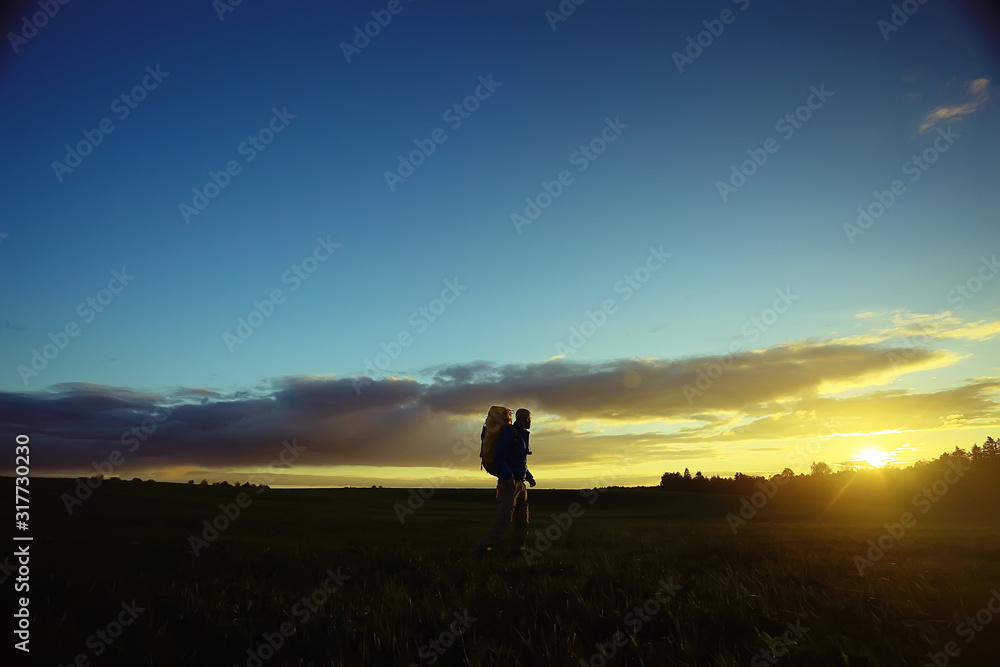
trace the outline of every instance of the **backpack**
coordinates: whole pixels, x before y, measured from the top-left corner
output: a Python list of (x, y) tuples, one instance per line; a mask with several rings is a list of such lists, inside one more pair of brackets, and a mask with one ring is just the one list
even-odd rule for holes
[(510, 409), (502, 406), (491, 406), (485, 421), (481, 435), (481, 469), (485, 469), (492, 476), (498, 476), (494, 455), (501, 433), (508, 428), (513, 428), (512, 421), (512, 413)]

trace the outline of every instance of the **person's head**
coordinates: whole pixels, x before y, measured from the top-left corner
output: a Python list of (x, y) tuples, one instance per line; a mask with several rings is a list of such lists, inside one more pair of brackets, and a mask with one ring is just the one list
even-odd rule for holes
[(515, 422), (523, 429), (530, 429), (531, 421), (531, 414), (529, 410), (520, 407), (515, 414)]

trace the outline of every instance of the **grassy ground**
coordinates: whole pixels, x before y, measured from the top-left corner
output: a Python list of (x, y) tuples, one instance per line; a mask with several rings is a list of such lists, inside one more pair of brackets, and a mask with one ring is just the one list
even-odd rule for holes
[[(17, 663), (71, 665), (80, 653), (92, 665), (581, 665), (922, 665), (953, 640), (961, 652), (947, 664), (993, 665), (1000, 642), (1000, 615), (971, 638), (958, 634), (962, 620), (984, 608), (1000, 582), (1000, 534), (996, 512), (969, 513), (936, 506), (860, 575), (854, 560), (910, 507), (892, 503), (842, 507), (776, 497), (734, 535), (725, 516), (739, 510), (738, 496), (669, 493), (653, 489), (609, 490), (592, 504), (578, 492), (531, 490), (532, 531), (528, 544), (542, 548), (536, 529), (557, 537), (529, 563), (500, 551), (480, 562), (465, 557), (487, 526), (493, 512), (492, 491), (439, 490), (401, 526), (393, 505), (408, 501), (406, 489), (255, 490), (146, 483), (105, 483), (69, 517), (59, 497), (73, 486), (69, 481), (32, 480), (32, 660)], [(253, 500), (220, 536), (194, 555), (189, 540), (242, 491)], [(90, 636), (112, 624), (133, 599), (142, 610), (110, 645)], [(282, 624), (293, 633), (268, 660), (252, 657), (270, 634), (276, 644)], [(575, 501), (583, 512), (558, 534), (550, 514), (566, 513)]]

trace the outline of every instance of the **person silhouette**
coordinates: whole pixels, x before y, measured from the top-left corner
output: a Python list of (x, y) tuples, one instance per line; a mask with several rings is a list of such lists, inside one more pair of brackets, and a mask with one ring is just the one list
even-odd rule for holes
[(470, 554), (478, 560), (490, 552), (501, 539), (508, 525), (513, 521), (514, 525), (512, 545), (515, 555), (523, 555), (529, 527), (529, 504), (525, 481), (533, 488), (537, 483), (527, 466), (527, 456), (531, 454), (529, 438), (531, 422), (531, 412), (524, 408), (516, 410), (514, 424), (500, 434), (494, 457), (498, 474), (497, 489), (497, 513), (492, 525)]

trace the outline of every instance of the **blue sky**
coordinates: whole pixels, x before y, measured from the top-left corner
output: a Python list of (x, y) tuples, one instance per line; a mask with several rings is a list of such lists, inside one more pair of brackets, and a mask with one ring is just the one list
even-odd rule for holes
[[(669, 374), (706, 365), (738, 344), (754, 386), (774, 379), (753, 365), (768, 353), (845, 345), (875, 352), (872, 369), (775, 396), (785, 402), (888, 390), (932, 396), (997, 376), (998, 281), (988, 282), (959, 308), (948, 293), (971, 278), (997, 250), (999, 120), (994, 103), (997, 61), (968, 18), (948, 3), (927, 3), (886, 39), (876, 22), (890, 19), (892, 6), (857, 2), (805, 7), (789, 3), (585, 3), (553, 28), (545, 14), (559, 3), (401, 3), (402, 10), (347, 63), (341, 45), (387, 3), (243, 3), (220, 16), (208, 1), (158, 7), (66, 5), (16, 51), (10, 37), (33, 5), (14, 15), (0, 62), (7, 160), (0, 167), (6, 202), (0, 247), (0, 387), (8, 401), (78, 400), (82, 393), (155, 398), (130, 408), (131, 419), (158, 405), (185, 405), (193, 389), (210, 405), (274, 394), (290, 382), (355, 382), (386, 345), (403, 334), (412, 342), (362, 390), (403, 379), (425, 396), (441, 386), (435, 367), (463, 367), (466, 382), (495, 384), (484, 405), (455, 408), (427, 441), (474, 429), (493, 401), (546, 402), (538, 387), (509, 378), (544, 376), (554, 363), (572, 364), (576, 392), (602, 364), (655, 363)], [(550, 425), (554, 450), (570, 450), (593, 429), (623, 437), (658, 433), (629, 479), (644, 480), (682, 460), (714, 472), (781, 470), (782, 453), (801, 432), (776, 433), (712, 449), (730, 425), (771, 418), (750, 392), (707, 412), (619, 421), (596, 408), (590, 421), (535, 407), (539, 443)], [(865, 445), (927, 455), (995, 433), (996, 409), (987, 402), (957, 437), (948, 413), (916, 435)], [(536, 220), (518, 231), (510, 219), (565, 169), (573, 179)], [(717, 185), (771, 137), (779, 148), (724, 202)], [(277, 288), (285, 298), (244, 343), (227, 346), (224, 336)], [(898, 178), (906, 190), (871, 227), (852, 237), (843, 229)], [(440, 127), (446, 138), (405, 181), (388, 188), (385, 175)], [(673, 57), (726, 9), (733, 20), (680, 73)], [(233, 160), (240, 172), (188, 223), (180, 209)], [(563, 341), (610, 298), (615, 309), (584, 345), (554, 362)], [(90, 322), (77, 309), (123, 269), (136, 277)], [(81, 329), (37, 375), (18, 371), (71, 320)], [(114, 126), (71, 173), (52, 166), (107, 117)], [(283, 277), (315, 252), (318, 237), (338, 246), (297, 289)], [(644, 266), (651, 247), (671, 255), (630, 297), (615, 285)], [(443, 459), (432, 446), (386, 478), (418, 480)], [(830, 92), (790, 136), (775, 125), (820, 89)], [(425, 328), (410, 317), (442, 294), (448, 280), (464, 287)], [(884, 375), (885, 350), (894, 346), (928, 355), (891, 378)], [(277, 109), (282, 130), (249, 161), (245, 141), (270, 124)], [(202, 474), (228, 465), (224, 456), (209, 463), (177, 458), (169, 474)], [(578, 151), (610, 124), (620, 129), (602, 153), (582, 162)], [(159, 435), (162, 462), (135, 468), (165, 478), (172, 439), (169, 424)], [(765, 329), (751, 322), (774, 305), (778, 290), (795, 298)], [(903, 165), (929, 148), (938, 159), (913, 182)], [(150, 88), (124, 119), (117, 99), (145, 79)], [(330, 452), (313, 476), (355, 480)], [(443, 114), (477, 92), (481, 95), (457, 128)], [(357, 478), (378, 477), (386, 459), (373, 455), (342, 464), (367, 466)], [(705, 430), (698, 450), (676, 434), (695, 423)], [(338, 451), (327, 428), (315, 427), (315, 447)], [(585, 477), (568, 458), (559, 462), (566, 484)], [(887, 429), (907, 429), (907, 414), (886, 416)], [(233, 455), (229, 469), (237, 472), (258, 461)], [(828, 451), (831, 462), (854, 456), (847, 446)], [(486, 380), (479, 361), (507, 371)], [(952, 138), (943, 152), (932, 149), (940, 131)], [(115, 445), (93, 437), (93, 457)], [(73, 468), (53, 454), (52, 470)], [(390, 409), (413, 409), (412, 396)], [(28, 423), (8, 418), (12, 432)]]

